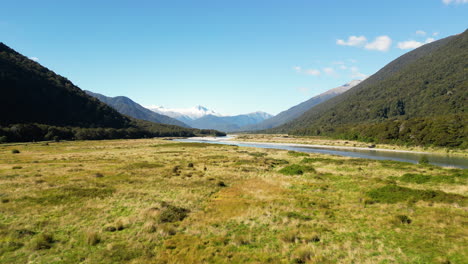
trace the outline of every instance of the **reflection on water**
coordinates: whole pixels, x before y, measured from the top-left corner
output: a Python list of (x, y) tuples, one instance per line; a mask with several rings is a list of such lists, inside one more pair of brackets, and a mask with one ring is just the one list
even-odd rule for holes
[(405, 162), (416, 163), (424, 156), (429, 160), (429, 163), (440, 166), (449, 167), (464, 168), (464, 169), (468, 168), (468, 159), (461, 157), (455, 157), (447, 155), (437, 154), (418, 153), (406, 152), (397, 152), (383, 151), (371, 149), (331, 149), (318, 147), (302, 146), (295, 144), (290, 145), (286, 144), (270, 143), (258, 143), (248, 142), (226, 141), (233, 137), (229, 137), (207, 138), (199, 138), (177, 139), (174, 141), (201, 143), (208, 143), (230, 145), (245, 147), (251, 147), (271, 149), (279, 149), (296, 151), (301, 152), (326, 154), (360, 158), (365, 158), (379, 160), (389, 160)]

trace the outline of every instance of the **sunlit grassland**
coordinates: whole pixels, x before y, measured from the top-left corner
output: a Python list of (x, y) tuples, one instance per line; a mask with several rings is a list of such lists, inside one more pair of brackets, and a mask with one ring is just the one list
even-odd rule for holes
[(468, 258), (467, 199), (467, 171), (386, 161), (377, 161), (316, 154), (299, 154), (282, 150), (246, 148), (232, 146), (174, 142), (155, 139), (138, 140), (88, 141), (0, 145), (0, 263), (465, 263)]

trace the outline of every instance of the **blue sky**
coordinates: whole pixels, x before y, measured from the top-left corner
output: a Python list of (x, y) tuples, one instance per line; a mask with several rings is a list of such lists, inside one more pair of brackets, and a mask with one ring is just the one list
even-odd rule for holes
[(239, 114), (260, 110), (275, 114), (329, 89), (373, 73), (397, 57), (424, 43), (462, 32), (468, 28), (468, 0), (394, 0), (390, 1), (362, 0), (308, 0), (226, 0), (110, 1), (17, 0), (3, 2), (0, 9), (0, 40), (25, 55), (35, 59), (44, 66), (68, 78), (81, 88), (111, 96), (124, 95), (143, 105), (160, 105), (171, 108), (183, 108), (202, 105), (224, 114)]

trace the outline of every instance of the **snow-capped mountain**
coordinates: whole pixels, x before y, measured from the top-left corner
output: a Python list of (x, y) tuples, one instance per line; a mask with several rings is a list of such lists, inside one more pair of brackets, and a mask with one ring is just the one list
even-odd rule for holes
[(193, 120), (209, 115), (218, 116), (222, 116), (222, 115), (214, 111), (202, 106), (199, 105), (191, 108), (182, 108), (178, 109), (174, 108), (165, 108), (162, 106), (152, 106), (146, 107), (149, 109), (157, 113), (181, 120)]
[(227, 132), (231, 132), (237, 130), (243, 126), (255, 124), (263, 121), (273, 116), (271, 114), (259, 111), (247, 114), (231, 116), (224, 115), (202, 106), (196, 106), (191, 108), (173, 109), (160, 106), (149, 106), (147, 108), (157, 113), (165, 115), (174, 118), (187, 124), (194, 128), (209, 129), (215, 129)]
[(353, 80), (343, 85), (329, 90), (318, 96), (321, 96), (331, 94), (340, 94), (345, 92), (355, 86), (362, 82), (362, 80)]

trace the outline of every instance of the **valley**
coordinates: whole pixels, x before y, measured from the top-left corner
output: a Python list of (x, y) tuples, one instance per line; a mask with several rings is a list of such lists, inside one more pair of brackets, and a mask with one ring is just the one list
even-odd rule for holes
[(468, 264), (468, 12), (468, 0), (394, 1), (174, 1), (23, 1), (3, 1), (0, 17), (0, 264), (206, 264), (266, 264)]

